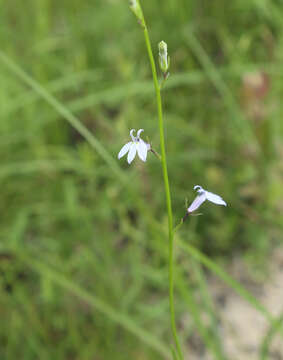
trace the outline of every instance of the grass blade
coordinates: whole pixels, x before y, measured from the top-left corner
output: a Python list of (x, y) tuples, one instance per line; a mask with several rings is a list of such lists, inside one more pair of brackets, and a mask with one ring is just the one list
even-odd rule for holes
[(75, 117), (69, 109), (68, 109), (35, 80), (24, 71), (15, 63), (7, 56), (0, 50), (0, 61), (13, 73), (20, 79), (29, 86), (49, 104), (57, 112), (74, 127), (98, 153), (121, 180), (124, 184), (126, 182), (126, 178), (124, 174), (117, 164), (117, 163), (104, 147), (100, 141), (94, 137), (92, 133)]
[(60, 273), (55, 269), (51, 269), (49, 265), (45, 264), (41, 261), (34, 260), (34, 257), (21, 250), (15, 250), (12, 248), (3, 248), (2, 246), (1, 250), (10, 251), (15, 254), (17, 258), (23, 262), (34, 271), (44, 277), (48, 277), (52, 282), (67, 291), (69, 291), (74, 294), (96, 310), (105, 315), (108, 319), (117, 324), (118, 324), (131, 333), (148, 346), (166, 358), (168, 358), (168, 354), (170, 353), (170, 349), (159, 340), (145, 330), (139, 327), (131, 318), (126, 315), (121, 313), (118, 309), (114, 309), (92, 294), (91, 294), (69, 279), (64, 275)]

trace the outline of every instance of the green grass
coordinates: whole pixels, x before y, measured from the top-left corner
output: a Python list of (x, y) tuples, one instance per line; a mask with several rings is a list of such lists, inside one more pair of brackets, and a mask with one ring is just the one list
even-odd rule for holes
[[(116, 155), (129, 136), (129, 129), (142, 127), (158, 150), (159, 142), (153, 84), (141, 31), (125, 0), (79, 2), (74, 0), (1, 1), (0, 17), (0, 154), (1, 213), (0, 224), (0, 360), (66, 359), (70, 360), (113, 359), (113, 350), (116, 359), (169, 359), (171, 355), (167, 268), (167, 224), (160, 164), (152, 155), (144, 165), (136, 159), (129, 168), (124, 159), (118, 161)], [(144, 0), (143, 4), (155, 53), (159, 40), (167, 41), (171, 60), (170, 77), (163, 91), (165, 131), (174, 220), (177, 225), (185, 212), (185, 198), (193, 199), (192, 185), (200, 184), (223, 196), (229, 205), (226, 209), (207, 204), (202, 205), (203, 215), (183, 224), (176, 234), (176, 319), (184, 351), (189, 354), (191, 341), (196, 332), (209, 353), (216, 359), (227, 359), (217, 328), (218, 308), (208, 293), (205, 268), (219, 277), (271, 323), (259, 351), (259, 359), (267, 359), (272, 338), (281, 328), (282, 316), (275, 321), (261, 303), (226, 273), (225, 265), (236, 252), (246, 259), (256, 276), (268, 265), (266, 256), (273, 247), (281, 244), (282, 151), (283, 27), (279, 14), (283, 12), (283, 5), (274, 1), (184, 1), (152, 2)], [(244, 80), (250, 72), (266, 75), (269, 85), (261, 96), (244, 87)], [(209, 320), (203, 322), (203, 312)]]

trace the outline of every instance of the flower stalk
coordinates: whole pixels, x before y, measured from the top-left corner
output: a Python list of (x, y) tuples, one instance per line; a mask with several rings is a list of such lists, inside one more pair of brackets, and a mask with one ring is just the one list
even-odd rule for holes
[(165, 192), (168, 218), (168, 231), (169, 249), (168, 256), (169, 284), (169, 294), (170, 312), (171, 328), (179, 360), (183, 360), (183, 355), (177, 333), (175, 318), (174, 297), (174, 262), (173, 243), (174, 239), (173, 222), (170, 188), (167, 166), (165, 145), (164, 128), (162, 107), (161, 90), (158, 80), (157, 71), (152, 49), (149, 35), (142, 9), (138, 0), (134, 1), (136, 11), (135, 13), (142, 27), (143, 31), (148, 55), (151, 67), (155, 91), (157, 106), (161, 154), (161, 159)]

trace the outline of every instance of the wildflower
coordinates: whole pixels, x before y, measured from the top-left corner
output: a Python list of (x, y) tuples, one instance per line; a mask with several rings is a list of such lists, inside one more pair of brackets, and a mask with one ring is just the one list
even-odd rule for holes
[(137, 136), (136, 137), (132, 134), (137, 130), (133, 129), (130, 131), (130, 135), (133, 141), (129, 142), (123, 146), (118, 155), (118, 160), (122, 157), (127, 153), (128, 153), (127, 160), (129, 164), (132, 162), (136, 155), (137, 152), (139, 157), (142, 161), (144, 161), (145, 162), (147, 157), (147, 153), (150, 149), (150, 145), (148, 144), (140, 138), (140, 134), (144, 131), (143, 129), (139, 129), (137, 132)]
[(188, 209), (187, 210), (189, 214), (199, 208), (200, 205), (206, 200), (207, 200), (214, 203), (214, 204), (227, 206), (226, 202), (218, 195), (215, 194), (207, 191), (202, 188), (201, 186), (198, 185), (194, 186), (194, 190), (197, 190), (198, 194), (197, 196)]

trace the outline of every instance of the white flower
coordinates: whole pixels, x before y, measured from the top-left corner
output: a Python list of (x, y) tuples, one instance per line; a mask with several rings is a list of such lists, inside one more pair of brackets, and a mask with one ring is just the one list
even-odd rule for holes
[(133, 141), (129, 142), (123, 146), (118, 155), (118, 160), (122, 157), (127, 153), (128, 153), (127, 160), (129, 164), (132, 162), (135, 157), (137, 152), (140, 159), (145, 162), (147, 157), (147, 153), (150, 149), (150, 145), (145, 142), (140, 138), (140, 134), (144, 131), (143, 129), (139, 129), (137, 132), (137, 136), (136, 137), (132, 134), (137, 130), (133, 129), (130, 131), (130, 135)]
[(194, 211), (199, 208), (200, 205), (206, 200), (210, 201), (216, 204), (221, 205), (227, 206), (226, 202), (218, 195), (215, 194), (207, 191), (202, 188), (201, 186), (198, 185), (194, 186), (194, 190), (196, 190), (197, 188), (198, 195), (187, 210), (190, 213)]

